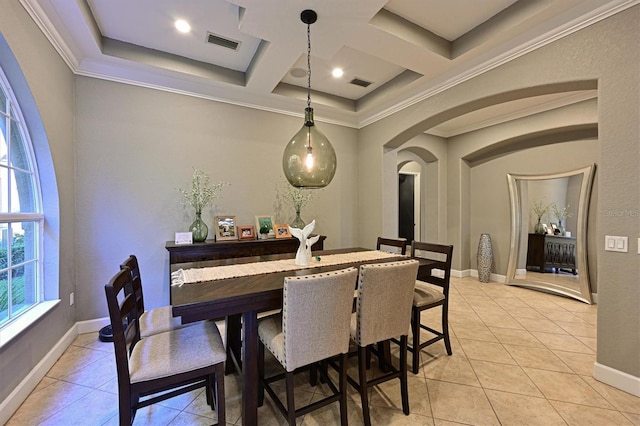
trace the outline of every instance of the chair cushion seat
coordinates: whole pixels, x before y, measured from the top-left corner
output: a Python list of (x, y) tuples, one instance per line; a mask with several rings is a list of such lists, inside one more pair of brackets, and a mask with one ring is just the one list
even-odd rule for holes
[(424, 282), (417, 280), (414, 292), (413, 307), (423, 307), (444, 300), (445, 296), (439, 287), (430, 285)]
[(156, 334), (180, 328), (182, 327), (181, 321), (181, 317), (174, 317), (172, 313), (172, 306), (164, 306), (146, 311), (141, 315), (139, 320), (140, 324), (140, 332), (141, 338), (143, 338)]
[(204, 321), (195, 325), (149, 336), (137, 342), (129, 358), (130, 379), (132, 383), (142, 382), (174, 375), (215, 365), (226, 360), (226, 352), (218, 329), (213, 321)]

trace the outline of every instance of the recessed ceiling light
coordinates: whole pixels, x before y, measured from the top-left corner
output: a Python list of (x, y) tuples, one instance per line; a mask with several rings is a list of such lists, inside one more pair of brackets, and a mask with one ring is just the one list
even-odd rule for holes
[(191, 27), (189, 23), (187, 21), (180, 19), (179, 19), (175, 21), (175, 28), (179, 31), (183, 33), (188, 33), (191, 31)]
[(333, 77), (338, 78), (342, 77), (344, 73), (342, 69), (340, 68), (334, 68), (332, 71), (332, 73)]

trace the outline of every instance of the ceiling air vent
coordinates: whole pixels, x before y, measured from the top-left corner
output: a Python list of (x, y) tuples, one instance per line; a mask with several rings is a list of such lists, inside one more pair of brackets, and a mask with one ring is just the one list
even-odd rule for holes
[(208, 32), (207, 31), (207, 36), (206, 40), (208, 44), (209, 43), (237, 51), (241, 43), (241, 42), (233, 40)]
[(366, 88), (367, 87), (371, 84), (373, 83), (359, 78), (355, 78), (351, 80), (350, 83), (351, 84)]

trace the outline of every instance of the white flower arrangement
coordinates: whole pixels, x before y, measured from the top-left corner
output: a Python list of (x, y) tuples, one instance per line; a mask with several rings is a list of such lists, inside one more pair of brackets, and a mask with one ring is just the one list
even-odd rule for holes
[(545, 205), (542, 200), (538, 201), (534, 201), (533, 206), (531, 210), (537, 215), (539, 220), (541, 219), (543, 215), (548, 213), (550, 208), (551, 208), (551, 205), (547, 204)]
[(182, 194), (183, 204), (189, 205), (195, 209), (196, 213), (201, 213), (203, 208), (207, 207), (209, 205), (216, 199), (221, 198), (219, 194), (223, 187), (231, 184), (223, 182), (211, 184), (209, 175), (202, 171), (194, 168), (190, 189), (186, 190), (181, 188), (177, 189)]
[(316, 190), (304, 189), (300, 189), (295, 187), (291, 185), (288, 182), (284, 182), (281, 189), (277, 189), (277, 191), (285, 202), (290, 205), (294, 208), (296, 212), (300, 212), (300, 211), (306, 204), (312, 200), (315, 194), (313, 191), (318, 191)]
[(554, 216), (560, 221), (564, 220), (564, 219), (572, 216), (572, 214), (569, 210), (570, 208), (570, 204), (565, 207), (561, 209), (559, 209), (556, 203), (553, 203), (550, 207), (553, 212)]

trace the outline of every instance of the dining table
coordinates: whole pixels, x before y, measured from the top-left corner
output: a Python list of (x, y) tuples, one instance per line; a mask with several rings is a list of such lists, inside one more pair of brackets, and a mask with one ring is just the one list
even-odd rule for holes
[[(226, 320), (227, 353), (226, 373), (238, 369), (242, 376), (242, 423), (248, 425), (257, 425), (258, 379), (258, 313), (281, 309), (284, 283), (284, 277), (312, 274), (359, 266), (366, 263), (379, 263), (409, 259), (406, 255), (385, 253), (376, 259), (359, 260), (337, 264), (323, 264), (323, 259), (328, 259), (333, 255), (349, 255), (358, 256), (375, 250), (360, 248), (346, 248), (313, 252), (311, 263), (307, 266), (285, 271), (251, 273), (253, 274), (212, 280), (204, 277), (202, 281), (185, 283), (176, 278), (184, 271), (199, 272), (203, 271), (216, 272), (225, 268), (217, 268), (232, 265), (242, 265), (248, 269), (255, 269), (257, 263), (290, 259), (296, 257), (293, 253), (213, 260), (175, 264), (171, 266), (172, 283), (170, 289), (174, 317), (181, 317), (182, 324), (205, 320)], [(358, 284), (354, 282), (354, 290)]]

